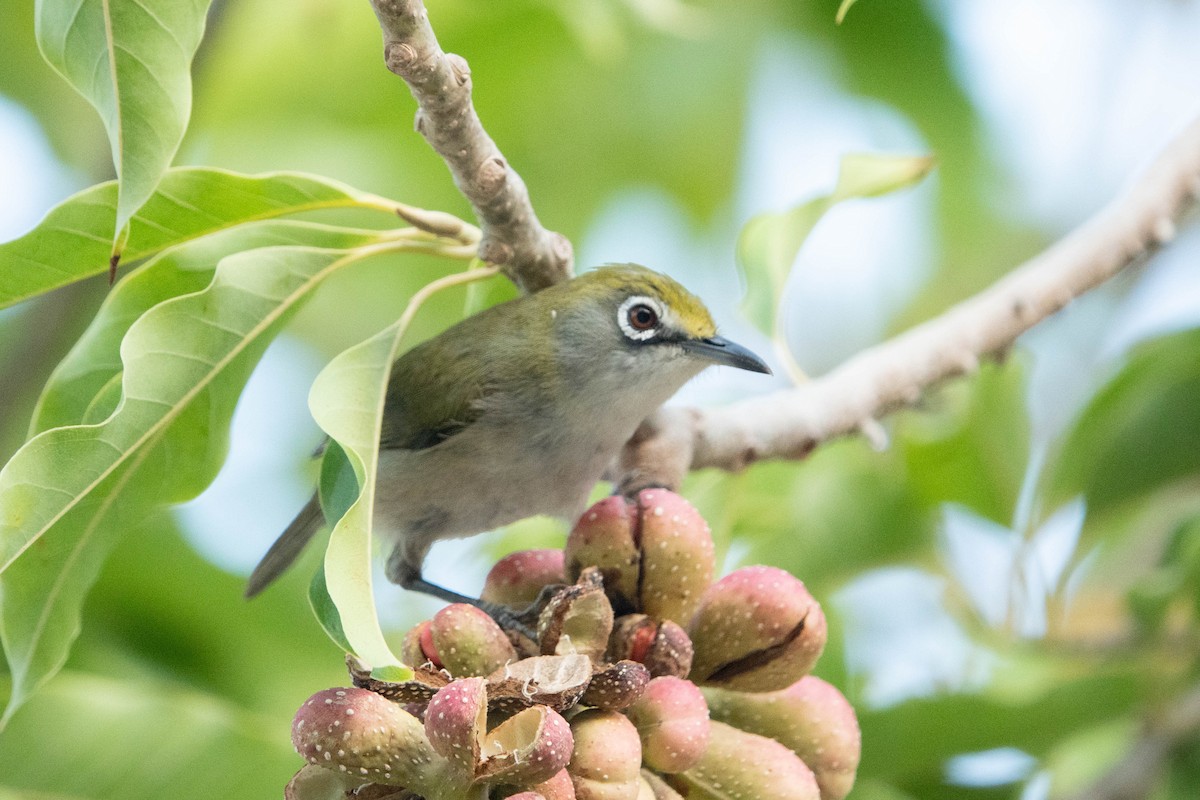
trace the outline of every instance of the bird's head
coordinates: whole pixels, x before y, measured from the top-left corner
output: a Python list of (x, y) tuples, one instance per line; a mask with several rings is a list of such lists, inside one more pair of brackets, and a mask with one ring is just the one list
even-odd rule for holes
[(562, 314), (557, 328), (560, 347), (582, 366), (597, 370), (606, 369), (633, 380), (657, 378), (660, 383), (679, 385), (709, 365), (723, 365), (767, 374), (771, 371), (764, 361), (750, 350), (718, 335), (712, 316), (702, 302), (673, 279), (637, 265), (612, 265), (595, 269), (546, 292), (554, 314)]

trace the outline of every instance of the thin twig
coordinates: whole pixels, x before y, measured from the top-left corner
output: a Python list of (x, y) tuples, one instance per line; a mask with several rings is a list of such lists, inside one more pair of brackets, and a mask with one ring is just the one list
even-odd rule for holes
[(1194, 205), (1200, 192), (1200, 123), (1197, 119), (1178, 136), (1136, 183), (1082, 226), (987, 289), (929, 321), (858, 355), (828, 374), (798, 387), (714, 409), (664, 408), (648, 420), (624, 451), (618, 468), (625, 491), (648, 485), (677, 487), (688, 469), (710, 467), (736, 471), (760, 459), (801, 459), (824, 441), (859, 432), (867, 421), (918, 401), (924, 391), (951, 377), (975, 371), (981, 359), (1008, 349), (1018, 336), (1080, 295), (1133, 265), (1173, 239), (1179, 218)]
[(571, 277), (573, 256), (570, 243), (563, 235), (545, 229), (535, 215), (526, 187), (484, 129), (472, 104), (470, 70), (464, 58), (443, 52), (432, 29), (422, 0), (371, 0), (383, 32), (385, 61), (388, 69), (404, 79), (417, 102), (416, 128), (447, 164), (460, 191), (470, 202), (483, 230), (478, 252), (481, 260), (498, 266), (524, 291), (534, 291)]

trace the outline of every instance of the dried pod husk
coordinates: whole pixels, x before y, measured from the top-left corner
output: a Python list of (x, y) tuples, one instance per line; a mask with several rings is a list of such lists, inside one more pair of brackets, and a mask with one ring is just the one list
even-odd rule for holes
[(478, 779), (491, 783), (499, 783), (520, 787), (529, 787), (550, 780), (568, 764), (573, 751), (573, 739), (570, 727), (563, 717), (546, 706), (538, 705), (526, 709), (506, 720), (488, 733), (483, 742), (483, 761), (476, 773)]
[(421, 666), (396, 670), (385, 668), (377, 672), (381, 675), (388, 675), (398, 672), (401, 676), (408, 675), (408, 679), (394, 680), (376, 677), (376, 672), (355, 656), (347, 654), (347, 665), (355, 687), (367, 689), (397, 703), (401, 703), (409, 713), (414, 713), (410, 706), (419, 705), (422, 712), (414, 715), (423, 720), (423, 708), (438, 690), (449, 683), (449, 677), (443, 672)]
[(820, 788), (822, 800), (842, 800), (852, 789), (861, 753), (861, 734), (854, 709), (837, 688), (815, 676), (806, 676), (791, 686), (775, 692), (745, 693), (712, 688), (704, 690), (713, 718), (747, 731), (769, 737), (790, 748), (813, 770)]
[(589, 708), (575, 716), (570, 723), (574, 737), (574, 750), (568, 768), (578, 800), (636, 800), (640, 789), (641, 745), (637, 731), (629, 719), (620, 713)]
[(687, 797), (691, 800), (819, 800), (819, 789), (812, 771), (789, 749), (776, 741), (713, 721), (711, 725), (709, 746), (698, 764), (679, 776), (688, 784)]
[(637, 505), (620, 496), (611, 496), (596, 503), (584, 513), (569, 534), (564, 550), (566, 572), (568, 580), (575, 582), (586, 567), (593, 566), (599, 569), (603, 577), (604, 587), (614, 608), (627, 612), (637, 608), (641, 553), (637, 538)]
[(457, 603), (441, 609), (433, 618), (429, 631), (435, 653), (426, 655), (434, 656), (455, 677), (486, 676), (517, 657), (514, 647), (500, 626), (485, 612), (469, 604)]
[(588, 657), (578, 654), (563, 656), (540, 656), (527, 658), (506, 665), (488, 676), (488, 688), (490, 707), (493, 711), (515, 712), (526, 707), (539, 704), (548, 706), (557, 711), (562, 711), (575, 705), (586, 689), (592, 677), (592, 662)]
[(436, 661), (436, 652), (431, 654), (426, 652), (426, 644), (433, 650), (430, 626), (431, 622), (426, 619), (407, 631), (403, 640), (401, 648), (401, 659), (407, 664), (418, 666), (428, 663), (436, 668), (441, 668), (440, 661)]
[(736, 570), (710, 587), (689, 627), (695, 653), (689, 678), (697, 683), (744, 691), (772, 691), (785, 688), (807, 674), (820, 656), (826, 641), (826, 621), (820, 606), (800, 581), (785, 571), (774, 567), (756, 566)]
[(563, 551), (559, 549), (535, 549), (515, 552), (497, 561), (488, 574), (480, 598), (485, 601), (520, 609), (532, 604), (545, 586), (566, 583)]
[(642, 743), (643, 762), (648, 766), (663, 773), (682, 772), (696, 765), (708, 746), (710, 724), (707, 704), (699, 689), (689, 681), (675, 677), (659, 677), (650, 681), (640, 699), (631, 706), (625, 712), (637, 729)]
[(614, 625), (613, 633), (609, 640), (608, 658), (612, 661), (627, 659), (644, 663), (652, 677), (668, 676), (685, 677), (689, 674), (693, 659), (693, 646), (685, 630), (672, 620), (657, 621), (645, 614), (631, 614), (619, 618)]
[(423, 725), (396, 704), (369, 690), (351, 687), (325, 690), (312, 695), (298, 710), (292, 725), (292, 742), (297, 752), (311, 764), (359, 777), (364, 781), (401, 785), (417, 790), (432, 785), (445, 770), (446, 762), (438, 756), (427, 739)]
[(626, 660), (606, 665), (594, 672), (588, 687), (582, 697), (582, 702), (586, 705), (608, 710), (620, 710), (628, 707), (640, 698), (650, 680), (650, 674), (644, 665), (630, 660)]
[(558, 590), (540, 614), (538, 629), (539, 642), (542, 653), (548, 655), (580, 654), (598, 660), (607, 648), (614, 620), (611, 604), (598, 580), (583, 582), (581, 577), (581, 583)]
[(680, 624), (687, 624), (699, 606), (702, 595), (712, 582), (714, 571), (714, 547), (710, 528), (698, 511), (682, 496), (664, 489), (649, 489), (639, 492), (636, 498), (640, 523), (641, 570), (639, 610), (659, 620), (672, 620)]
[(450, 761), (465, 775), (474, 775), (476, 767), (481, 761), (481, 747), (487, 721), (487, 693), (485, 679), (476, 677), (456, 680), (439, 690), (429, 702), (424, 723), (426, 735), (435, 751)]

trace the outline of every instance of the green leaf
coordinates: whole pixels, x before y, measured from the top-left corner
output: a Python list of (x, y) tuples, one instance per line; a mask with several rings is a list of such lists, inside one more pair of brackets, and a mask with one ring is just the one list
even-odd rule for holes
[(274, 247), (239, 253), (222, 260), (208, 289), (162, 302), (132, 324), (121, 346), (123, 395), (115, 411), (103, 423), (50, 429), (32, 438), (0, 472), (0, 589), (5, 599), (0, 611), (0, 634), (15, 682), (5, 718), (41, 683), (61, 668), (79, 626), (79, 607), (116, 535), (150, 507), (191, 498), (212, 480), (224, 456), (228, 424), (241, 389), (272, 338), (317, 285), (337, 269), (382, 249), (376, 246), (347, 251), (300, 247)]
[(740, 234), (737, 249), (748, 289), (742, 304), (743, 315), (770, 337), (775, 335), (779, 305), (790, 271), (803, 243), (824, 214), (835, 204), (844, 200), (879, 196), (916, 183), (932, 169), (934, 162), (930, 157), (853, 154), (842, 157), (837, 185), (832, 193), (815, 198), (784, 212), (762, 214), (748, 221)]
[(856, 0), (842, 0), (842, 1), (836, 13), (835, 21), (838, 25), (842, 24), (850, 8), (855, 4)]
[(1135, 667), (1099, 670), (1092, 664), (1079, 677), (1066, 672), (1034, 690), (1008, 697), (996, 692), (985, 694), (945, 694), (930, 698), (911, 700), (882, 710), (858, 709), (863, 739), (872, 746), (864, 749), (859, 775), (888, 779), (901, 785), (941, 777), (942, 764), (952, 755), (1014, 746), (1038, 758), (1048, 753), (1065, 737), (1085, 727), (1098, 724), (1132, 711), (1150, 690), (1143, 672)]
[(121, 680), (68, 672), (26, 707), (0, 739), (0, 792), (30, 792), (29, 797), (120, 798), (127, 800), (207, 800), (213, 797), (277, 797), (286, 778), (302, 763), (289, 746), (286, 723), (252, 714), (213, 693), (146, 680)]
[(402, 666), (387, 644), (380, 627), (372, 589), (372, 522), (383, 411), (391, 368), (400, 350), (401, 342), (417, 310), (429, 296), (440, 289), (492, 276), (498, 271), (489, 267), (446, 276), (425, 286), (412, 299), (399, 320), (376, 335), (336, 356), (318, 376), (310, 392), (309, 405), (315, 421), (343, 450), (361, 490), (333, 527), (324, 562), (324, 578), (328, 594), (337, 608), (341, 628), (353, 652), (373, 667)]
[[(120, 351), (122, 338), (133, 323), (150, 308), (173, 297), (202, 290), (210, 282), (219, 260), (234, 253), (266, 247), (289, 245), (347, 249), (365, 245), (377, 239), (378, 232), (330, 227), (314, 223), (283, 220), (268, 220), (222, 229), (198, 239), (188, 240), (161, 253), (114, 286), (87, 329), (48, 379), (33, 415), (31, 435), (51, 428), (83, 423), (105, 388), (120, 390), (114, 379), (122, 370)], [(94, 410), (90, 412), (91, 421), (101, 421), (108, 413), (98, 415)], [(104, 406), (110, 414), (115, 404)]]
[(1000, 524), (1010, 524), (1028, 462), (1030, 447), (1030, 429), (1025, 396), (1027, 371), (1021, 357), (1011, 357), (1002, 364), (984, 363), (976, 375), (944, 385), (927, 399), (925, 413), (897, 415), (894, 438), (904, 463), (903, 474), (907, 486), (929, 509), (938, 508), (944, 503), (959, 503)]
[(110, 239), (123, 233), (135, 212), (150, 198), (179, 147), (191, 112), (191, 62), (202, 37), (210, 0), (81, 0), (38, 0), (35, 5), (37, 41), (45, 59), (97, 109), (108, 133), (119, 186), (114, 229), (109, 232)]
[(1051, 499), (1071, 497), (1082, 491), (1086, 495), (1090, 512), (1097, 513), (1116, 507), (1174, 481), (1200, 472), (1200, 357), (1200, 330), (1192, 330), (1148, 343), (1138, 349), (1121, 372), (1100, 391), (1062, 443), (1058, 463), (1051, 480)]
[[(177, 168), (167, 172), (157, 190), (131, 219), (122, 261), (133, 262), (152, 256), (166, 248), (247, 222), (318, 209), (353, 207), (387, 208), (386, 201), (332, 180), (298, 173), (276, 173), (248, 176), (221, 170), (201, 168)], [(117, 200), (117, 185), (110, 181), (79, 192), (52, 209), (36, 228), (20, 238), (0, 245), (0, 309), (67, 284), (102, 273), (108, 269)]]

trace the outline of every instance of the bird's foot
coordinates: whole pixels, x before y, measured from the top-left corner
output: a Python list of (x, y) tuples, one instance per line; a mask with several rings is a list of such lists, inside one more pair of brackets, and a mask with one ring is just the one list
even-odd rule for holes
[(461, 594), (429, 582), (419, 575), (405, 576), (406, 580), (400, 582), (403, 588), (423, 593), (451, 603), (465, 603), (480, 609), (492, 617), (503, 630), (528, 638), (533, 643), (537, 642), (536, 632), (538, 615), (548, 596), (545, 590), (533, 604), (524, 609), (518, 610), (502, 604), (491, 602)]

